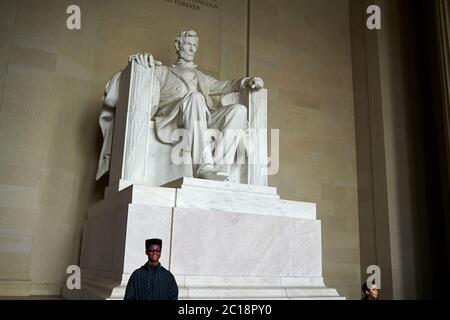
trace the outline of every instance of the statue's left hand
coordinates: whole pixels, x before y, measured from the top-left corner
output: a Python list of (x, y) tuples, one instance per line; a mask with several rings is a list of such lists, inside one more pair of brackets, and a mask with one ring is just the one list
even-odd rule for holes
[(139, 54), (130, 55), (128, 60), (130, 61), (128, 62), (135, 61), (140, 65), (146, 68), (153, 68), (156, 66), (160, 66), (163, 64), (159, 61), (154, 59), (152, 55), (148, 53), (141, 54), (137, 53)]
[(247, 80), (246, 86), (251, 89), (256, 90), (258, 90), (264, 88), (264, 82), (261, 78), (257, 77), (252, 77)]

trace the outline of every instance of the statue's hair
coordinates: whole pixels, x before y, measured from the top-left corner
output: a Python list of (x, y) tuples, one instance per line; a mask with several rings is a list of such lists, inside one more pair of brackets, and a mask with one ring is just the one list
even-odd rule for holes
[(190, 31), (184, 31), (179, 34), (175, 40), (175, 48), (177, 51), (177, 53), (180, 49), (183, 43), (185, 38), (192, 37), (196, 39), (197, 43), (199, 42), (199, 39), (196, 32), (192, 30), (188, 30)]

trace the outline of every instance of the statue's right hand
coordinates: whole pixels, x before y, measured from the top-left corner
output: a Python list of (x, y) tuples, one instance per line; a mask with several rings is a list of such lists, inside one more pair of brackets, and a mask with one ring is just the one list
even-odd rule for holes
[(138, 53), (139, 54), (130, 55), (129, 58), (129, 62), (134, 61), (140, 65), (146, 68), (153, 68), (155, 65), (160, 66), (163, 64), (160, 61), (154, 60), (153, 56), (150, 54), (146, 53), (142, 54)]

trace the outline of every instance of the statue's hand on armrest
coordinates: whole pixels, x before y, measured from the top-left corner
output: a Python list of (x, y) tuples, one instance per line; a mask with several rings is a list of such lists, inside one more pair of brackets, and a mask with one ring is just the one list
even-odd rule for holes
[(156, 66), (160, 66), (163, 64), (159, 61), (155, 60), (151, 54), (145, 53), (144, 54), (138, 53), (139, 54), (130, 55), (128, 60), (130, 62), (134, 61), (138, 64), (146, 68), (154, 68), (156, 64)]
[(251, 78), (247, 78), (244, 83), (244, 87), (253, 90), (258, 90), (264, 88), (264, 82), (261, 78), (257, 77), (253, 77)]

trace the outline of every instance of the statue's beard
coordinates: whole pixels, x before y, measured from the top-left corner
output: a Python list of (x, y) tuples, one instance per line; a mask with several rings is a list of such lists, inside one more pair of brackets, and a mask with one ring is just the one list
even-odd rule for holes
[(181, 51), (177, 54), (179, 54), (179, 59), (181, 59), (187, 62), (192, 62), (194, 61), (195, 55), (194, 53), (190, 54), (189, 52), (185, 51)]

